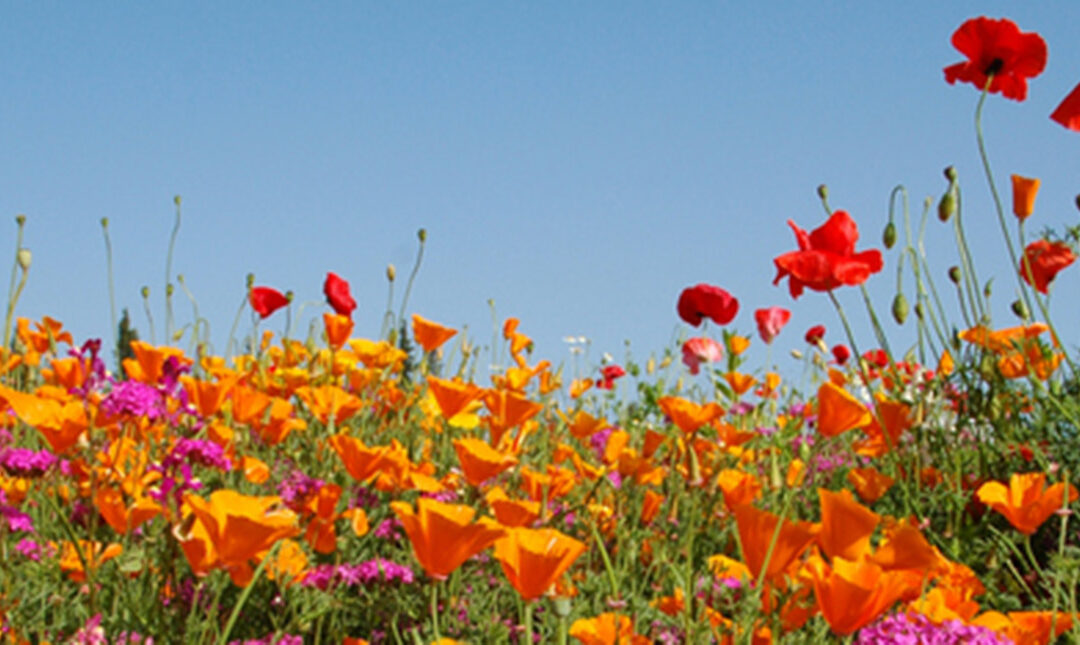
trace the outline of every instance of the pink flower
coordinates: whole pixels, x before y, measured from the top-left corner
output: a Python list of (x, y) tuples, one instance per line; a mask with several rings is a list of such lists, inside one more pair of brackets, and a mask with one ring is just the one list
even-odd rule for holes
[(790, 319), (791, 312), (781, 307), (770, 307), (763, 309), (759, 309), (755, 311), (755, 318), (758, 328), (759, 334), (766, 344), (770, 344)]
[(699, 374), (701, 363), (715, 362), (722, 359), (723, 349), (721, 344), (708, 337), (698, 337), (687, 340), (682, 347), (683, 361), (693, 375)]

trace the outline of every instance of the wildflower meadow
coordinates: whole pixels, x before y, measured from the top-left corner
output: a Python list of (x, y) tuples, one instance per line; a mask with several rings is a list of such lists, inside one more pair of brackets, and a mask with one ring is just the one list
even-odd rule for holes
[[(60, 320), (20, 318), (18, 305), (32, 269), (33, 220), (19, 216), (0, 360), (0, 632), (3, 643), (263, 643), (267, 644), (630, 643), (928, 643), (1037, 644), (1080, 641), (1080, 495), (1080, 358), (1057, 333), (1075, 331), (1076, 321), (1054, 319), (1055, 277), (1075, 263), (1080, 226), (1039, 233), (1038, 178), (996, 179), (981, 117), (1001, 101), (1021, 102), (1048, 62), (1046, 42), (1007, 19), (976, 17), (961, 24), (952, 37), (959, 62), (944, 61), (944, 79), (974, 110), (974, 136), (986, 175), (964, 177), (947, 167), (935, 198), (916, 202), (901, 185), (888, 196), (889, 220), (867, 232), (823, 184), (779, 234), (795, 238), (759, 282), (787, 304), (755, 310), (756, 336), (732, 329), (740, 296), (707, 277), (671, 296), (671, 315), (687, 335), (646, 362), (608, 361), (572, 376), (531, 340), (529, 319), (499, 318), (493, 348), (509, 367), (487, 373), (478, 340), (408, 308), (428, 237), (421, 228), (415, 267), (406, 275), (387, 269), (389, 292), (379, 338), (353, 334), (357, 306), (347, 276), (326, 270), (324, 309), (307, 332), (292, 296), (252, 277), (229, 337), (214, 347), (197, 311), (185, 322), (168, 248), (162, 345), (126, 311), (113, 311), (112, 338), (75, 339)], [(974, 258), (965, 238), (964, 192), (988, 189), (1003, 242), (999, 256)], [(808, 299), (829, 299), (836, 317), (807, 329), (786, 329), (793, 310)], [(802, 376), (749, 363), (746, 350), (754, 343), (797, 356)], [(1068, 137), (1080, 131), (1080, 85), (1050, 115)], [(951, 257), (928, 257), (923, 245), (928, 235), (956, 240)], [(891, 302), (875, 302), (865, 285), (874, 280), (897, 282)], [(911, 343), (890, 340), (881, 321), (890, 319), (910, 332)], [(865, 308), (842, 307), (837, 292), (860, 291)], [(994, 288), (975, 267), (1006, 267)], [(285, 318), (283, 334), (259, 325)]]

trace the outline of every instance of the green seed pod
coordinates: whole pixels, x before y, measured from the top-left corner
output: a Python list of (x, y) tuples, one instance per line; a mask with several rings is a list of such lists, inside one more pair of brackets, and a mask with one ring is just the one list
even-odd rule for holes
[(895, 245), (897, 236), (896, 227), (893, 221), (889, 221), (886, 226), (883, 233), (883, 243), (886, 249), (890, 249)]
[(958, 175), (956, 170), (954, 166), (950, 165), (944, 169), (944, 175), (950, 184), (954, 184), (957, 180)]
[(101, 225), (103, 228), (107, 228), (109, 224), (109, 220), (108, 217), (102, 217), (101, 220)]
[(942, 197), (938, 204), (938, 216), (940, 221), (947, 222), (956, 211), (956, 199), (953, 191), (949, 189)]
[(18, 214), (15, 218), (17, 225), (21, 227), (25, 224), (26, 218), (27, 217), (23, 214)]
[(914, 308), (915, 313), (917, 317), (920, 321), (924, 320), (925, 314), (925, 310), (921, 302), (917, 302)]
[(962, 273), (960, 267), (956, 266), (952, 266), (948, 271), (948, 277), (954, 284), (959, 285), (962, 279)]
[(895, 295), (892, 305), (892, 314), (894, 319), (898, 325), (903, 325), (907, 318), (909, 313), (909, 304), (902, 292)]
[(419, 241), (422, 243), (426, 242), (427, 233), (425, 228), (420, 228), (417, 233)]
[(150, 290), (148, 286), (143, 286), (140, 291), (141, 295), (144, 299), (148, 299), (150, 294)]
[(828, 187), (824, 184), (820, 184), (817, 188), (817, 193), (820, 199), (824, 200), (828, 198)]
[(1024, 302), (1018, 299), (1011, 304), (1011, 309), (1016, 316), (1022, 320), (1027, 320), (1030, 316), (1030, 312)]

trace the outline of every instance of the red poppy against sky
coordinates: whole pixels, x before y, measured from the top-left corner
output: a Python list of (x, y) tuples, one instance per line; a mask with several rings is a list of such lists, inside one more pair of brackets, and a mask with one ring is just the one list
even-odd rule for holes
[(798, 299), (805, 287), (818, 291), (828, 291), (842, 285), (859, 285), (866, 281), (871, 274), (881, 271), (884, 263), (880, 251), (872, 250), (855, 253), (855, 244), (859, 236), (856, 224), (845, 211), (836, 211), (823, 225), (808, 234), (791, 220), (787, 221), (795, 233), (799, 250), (783, 254), (773, 260), (778, 272), (773, 284), (778, 284), (784, 277), (789, 277), (789, 289), (792, 296)]
[(356, 303), (351, 295), (350, 290), (349, 283), (333, 272), (328, 272), (324, 285), (324, 291), (327, 301), (337, 314), (351, 317), (352, 312), (356, 307)]
[(705, 318), (709, 318), (719, 325), (725, 325), (732, 321), (737, 314), (739, 305), (738, 300), (722, 288), (708, 284), (702, 283), (683, 290), (678, 300), (677, 307), (678, 314), (682, 320), (693, 326), (700, 326)]
[(1024, 251), (1024, 257), (1030, 266), (1031, 276), (1030, 280), (1025, 267), (1021, 265), (1020, 274), (1024, 280), (1033, 286), (1041, 293), (1046, 294), (1049, 286), (1059, 272), (1069, 266), (1076, 260), (1076, 256), (1068, 245), (1062, 242), (1052, 242), (1045, 240), (1038, 240), (1029, 244)]
[(268, 287), (253, 287), (250, 292), (249, 299), (252, 309), (263, 319), (267, 318), (279, 309), (289, 304), (289, 298), (275, 289)]
[(983, 90), (991, 76), (989, 93), (1002, 93), (1006, 98), (1023, 101), (1027, 94), (1027, 79), (1039, 75), (1047, 64), (1047, 47), (1045, 41), (1037, 33), (1020, 31), (1017, 25), (1010, 20), (980, 17), (968, 20), (953, 34), (952, 43), (959, 51), (968, 57), (968, 61), (954, 64), (944, 69), (946, 81), (953, 85), (957, 80), (974, 84), (979, 90)]

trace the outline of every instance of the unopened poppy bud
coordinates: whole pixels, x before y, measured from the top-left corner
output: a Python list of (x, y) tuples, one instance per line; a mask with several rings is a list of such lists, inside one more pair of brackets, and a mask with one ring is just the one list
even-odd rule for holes
[(180, 195), (175, 195), (174, 198), (174, 203), (176, 206), (180, 206), (182, 201)]
[(30, 268), (32, 257), (31, 251), (26, 248), (21, 248), (17, 250), (16, 258), (17, 262), (21, 269), (25, 272)]
[(179, 284), (183, 285), (186, 283), (185, 282), (183, 274), (177, 274), (177, 280)]
[(914, 308), (915, 313), (917, 317), (920, 321), (924, 320), (925, 312), (924, 308), (921, 302), (917, 302)]
[(655, 372), (656, 366), (656, 361), (654, 357), (650, 357), (646, 363), (646, 374), (651, 375)]
[(983, 291), (984, 298), (987, 299), (991, 298), (992, 292), (992, 279), (985, 284)]
[(427, 233), (425, 228), (420, 228), (417, 233), (418, 238), (421, 243), (423, 243), (426, 241)]
[(563, 596), (556, 596), (553, 603), (556, 615), (561, 618), (565, 618), (569, 616), (572, 610), (572, 602), (570, 598)]
[(802, 352), (800, 350), (796, 349), (792, 349), (790, 353), (793, 358), (797, 360), (802, 360), (804, 356)]
[(938, 216), (940, 221), (947, 222), (956, 211), (956, 201), (955, 196), (952, 190), (948, 190), (942, 197), (938, 204)]
[(174, 291), (174, 286), (171, 282), (166, 284), (165, 292), (167, 297), (171, 297), (173, 295)]
[(1078, 194), (1075, 199), (1075, 203), (1079, 211), (1080, 209), (1080, 194)]
[(100, 221), (103, 228), (107, 228), (109, 224), (109, 220), (108, 217), (102, 217)]
[(27, 217), (23, 214), (18, 214), (15, 218), (17, 225), (21, 227), (25, 224), (26, 218)]
[(891, 249), (895, 244), (897, 235), (895, 223), (889, 220), (883, 232), (883, 243), (886, 249)]
[(396, 277), (396, 268), (394, 264), (391, 263), (386, 266), (386, 274), (388, 281), (393, 282)]
[(951, 183), (955, 183), (957, 179), (958, 175), (956, 170), (954, 166), (950, 165), (945, 168), (943, 172), (947, 180)]
[(285, 298), (288, 303), (292, 302), (294, 298), (294, 292), (290, 290), (285, 293)]
[(959, 285), (962, 278), (962, 274), (961, 269), (957, 266), (952, 266), (948, 271), (948, 276), (951, 281), (955, 284)]
[(180, 340), (183, 336), (185, 332), (184, 328), (176, 331), (173, 335), (173, 342), (176, 342)]
[(1028, 320), (1030, 313), (1026, 305), (1021, 300), (1017, 299), (1011, 304), (1011, 308), (1014, 314), (1022, 320)]
[(150, 294), (150, 290), (148, 286), (143, 286), (140, 291), (141, 295), (144, 299), (148, 299)]
[(903, 325), (909, 313), (909, 305), (903, 293), (897, 293), (892, 304), (892, 314), (894, 319), (898, 325)]
[(254, 273), (248, 273), (246, 277), (246, 287), (250, 290), (254, 285), (255, 281), (255, 277)]
[(817, 188), (817, 193), (820, 199), (828, 199), (828, 188), (826, 184), (820, 184)]

